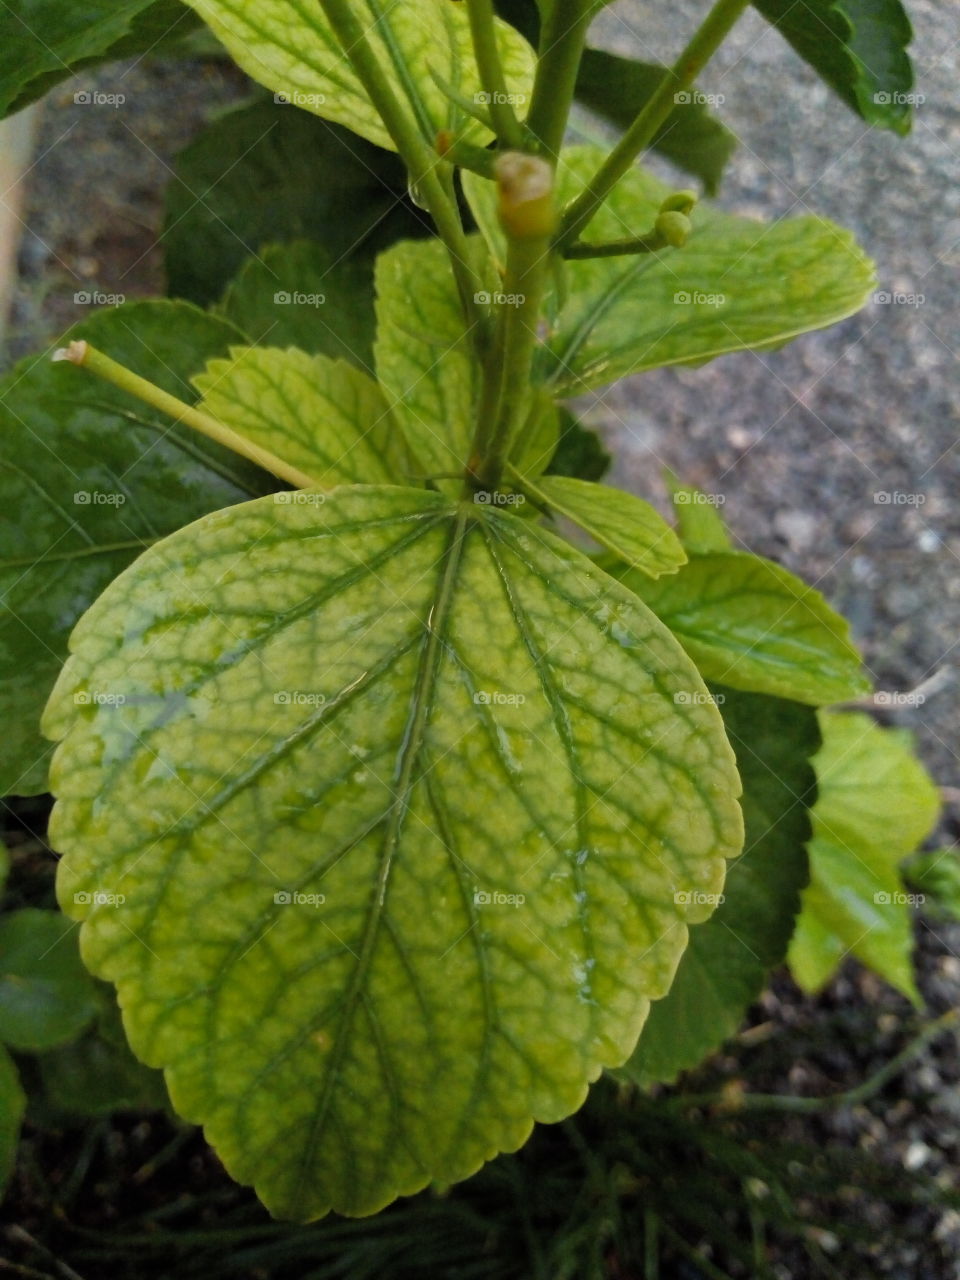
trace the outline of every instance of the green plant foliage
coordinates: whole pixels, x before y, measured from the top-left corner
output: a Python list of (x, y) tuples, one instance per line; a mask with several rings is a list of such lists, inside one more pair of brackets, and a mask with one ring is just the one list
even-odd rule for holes
[(53, 1111), (75, 1116), (106, 1116), (118, 1110), (169, 1110), (169, 1101), (161, 1073), (145, 1066), (133, 1057), (125, 1038), (116, 1001), (108, 987), (98, 990), (99, 1011), (95, 1024), (76, 1040), (39, 1056), (37, 1060), (45, 1105)]
[(938, 914), (952, 920), (960, 920), (960, 852), (955, 848), (936, 850), (921, 854), (909, 861), (903, 869), (903, 877), (906, 884), (924, 895), (924, 909), (927, 914)]
[(522, 486), (554, 513), (568, 518), (592, 536), (595, 541), (632, 567), (654, 577), (675, 572), (687, 559), (676, 534), (651, 505), (629, 493), (577, 479), (559, 476), (544, 476), (534, 483), (525, 478)]
[[(694, 93), (687, 92), (684, 100), (677, 104), (653, 139), (652, 148), (687, 172), (700, 179), (708, 195), (716, 194), (725, 167), (737, 144), (736, 136), (713, 116)], [(586, 49), (581, 63), (577, 83), (577, 99), (624, 129), (630, 125), (668, 71), (663, 67), (622, 57), (602, 50)]]
[(722, 553), (732, 549), (731, 540), (722, 518), (719, 514), (716, 500), (695, 487), (682, 484), (670, 473), (666, 473), (667, 488), (673, 502), (677, 521), (677, 531), (684, 548), (690, 555)]
[(209, 361), (204, 372), (192, 379), (202, 398), (200, 408), (310, 476), (320, 487), (329, 487), (346, 482), (389, 483), (412, 468), (378, 383), (353, 365), (321, 355), (311, 356), (295, 348), (231, 347), (229, 355)]
[(849, 634), (849, 623), (829, 606), (821, 594), (778, 565), (756, 555), (733, 551), (696, 555), (676, 574), (655, 580), (611, 564), (607, 566), (645, 601), (678, 638), (706, 678), (745, 691), (760, 692), (814, 705), (823, 705), (863, 696), (871, 688)]
[(215, 310), (243, 332), (251, 345), (293, 346), (309, 353), (344, 359), (370, 372), (373, 368), (374, 321), (373, 260), (365, 253), (339, 259), (323, 245), (301, 240), (263, 246), (246, 262), (229, 285)]
[[(377, 317), (378, 325), (375, 352), (377, 374), (394, 415), (427, 476), (461, 474), (469, 461), (479, 389), (479, 374), (470, 345), (471, 324), (465, 322), (455, 284), (447, 266), (444, 246), (437, 240), (399, 243), (381, 255), (376, 264)], [(482, 262), (482, 245), (475, 235), (469, 243), (478, 263)], [(481, 322), (484, 299), (477, 299), (475, 325)]]
[[(632, 256), (568, 261), (564, 268), (564, 288), (547, 299), (550, 334), (539, 354), (537, 372), (558, 396), (605, 385), (622, 376), (665, 365), (702, 362), (728, 352), (777, 346), (803, 333), (841, 320), (863, 307), (875, 285), (874, 268), (848, 232), (821, 218), (805, 217), (765, 224), (698, 205), (692, 212), (693, 232), (682, 249)], [(589, 226), (588, 241), (600, 243), (648, 233), (671, 189), (637, 167), (622, 179)], [(496, 217), (494, 185), (472, 174), (464, 174), (464, 189), (475, 217), (497, 260), (504, 260), (504, 240)], [(593, 145), (565, 149), (557, 175), (558, 200), (562, 203), (576, 196), (600, 165), (604, 153)]]
[[(319, 3), (306, 8), (292, 0), (187, 0), (251, 77), (305, 109), (344, 126), (379, 146), (394, 150), (394, 144), (364, 86), (344, 53)], [(432, 142), (439, 129), (463, 129), (488, 142), (489, 135), (449, 99), (434, 79), (433, 72), (468, 100), (483, 91), (474, 58), (466, 7), (443, 0), (406, 0), (401, 7), (351, 0), (351, 7), (376, 55), (385, 81), (397, 96), (408, 99), (426, 140)], [(497, 41), (509, 91), (527, 101), (535, 72), (533, 50), (511, 25), (497, 21)]]
[(806, 843), (812, 833), (808, 809), (815, 783), (810, 757), (821, 743), (815, 711), (796, 702), (712, 686), (728, 737), (734, 749), (744, 792), (741, 799), (745, 825), (744, 851), (730, 866), (723, 892), (724, 900), (707, 923), (693, 931), (668, 995), (654, 1004), (634, 1053), (622, 1071), (639, 1082), (673, 1081), (680, 1072), (696, 1066), (736, 1031), (750, 1003), (758, 997), (770, 969), (783, 961), (808, 874)]
[[(45, 790), (50, 749), (39, 734), (40, 713), (66, 653), (67, 637), (75, 621), (99, 593), (144, 547), (200, 515), (275, 487), (271, 480), (244, 461), (131, 401), (127, 394), (91, 380), (78, 381), (74, 370), (40, 356), (21, 363), (0, 386), (0, 506), (19, 517), (7, 525), (0, 555), (0, 715), (5, 726), (6, 746), (0, 766), (0, 794), (34, 794)], [(182, 303), (146, 302), (95, 313), (68, 334), (88, 338), (180, 398), (196, 400), (188, 380), (210, 357), (223, 354), (240, 336), (232, 326)]]
[(76, 944), (76, 927), (59, 913), (26, 908), (0, 916), (0, 1040), (16, 1051), (34, 1051), (48, 1049), (72, 1039), (90, 1022), (96, 1011), (93, 982), (80, 960)]
[[(425, 221), (406, 198), (406, 171), (394, 155), (291, 105), (258, 100), (220, 116), (177, 156), (174, 175), (166, 188), (166, 213), (163, 240), (170, 293), (205, 306), (216, 301), (252, 254), (261, 267), (252, 280), (266, 306), (259, 315), (248, 305), (249, 276), (241, 276), (238, 320), (251, 340), (275, 343), (283, 339), (268, 326), (297, 324), (296, 343), (311, 351), (314, 342), (304, 341), (302, 327), (316, 322), (320, 334), (339, 329), (352, 286), (357, 285), (357, 324), (371, 312), (369, 282), (374, 254), (397, 238), (425, 234)], [(264, 246), (306, 239), (320, 244), (312, 254), (296, 249), (291, 264), (261, 251)], [(274, 306), (271, 299), (276, 292), (326, 295), (331, 311), (305, 303)], [(345, 354), (323, 345), (326, 354)], [(349, 266), (356, 258), (366, 269)]]
[(937, 789), (913, 754), (910, 735), (906, 731), (883, 729), (864, 713), (820, 712), (823, 745), (815, 758), (819, 797), (812, 812), (813, 838), (810, 844), (810, 884), (803, 894), (803, 906), (789, 953), (789, 963), (796, 981), (809, 992), (821, 988), (845, 956), (853, 955), (909, 997), (919, 1002), (912, 970), (911, 896), (904, 892), (899, 867), (902, 860), (916, 849), (935, 823), (940, 805)]
[(600, 481), (609, 469), (612, 459), (596, 432), (584, 427), (565, 406), (558, 406), (560, 431), (556, 449), (546, 470), (547, 474), (573, 477), (585, 480)]
[(757, 10), (770, 21), (845, 103), (870, 125), (888, 128), (905, 135), (911, 126), (913, 73), (906, 49), (913, 36), (910, 22), (901, 0), (804, 0), (800, 5), (791, 0), (752, 0)]
[[(712, 909), (676, 893), (717, 894), (742, 834), (732, 753), (697, 673), (671, 636), (638, 601), (566, 544), (504, 513), (422, 491), (363, 487), (337, 489), (318, 504), (277, 505), (269, 498), (208, 517), (148, 551), (81, 621), (44, 725), (55, 738), (53, 839), (64, 854), (57, 885), (62, 906), (83, 924), (84, 956), (96, 974), (117, 983), (133, 1050), (150, 1065), (163, 1065), (175, 1107), (205, 1128), (234, 1177), (253, 1182), (272, 1212), (302, 1219), (328, 1210), (365, 1214), (435, 1178), (452, 1182), (526, 1139), (533, 1119), (556, 1120), (578, 1107), (601, 1066), (619, 1064), (631, 1051), (651, 999), (666, 993), (688, 931)], [(92, 681), (130, 695), (121, 706), (76, 704)], [(85, 908), (75, 894), (124, 883), (125, 903)]]
[(14, 1166), (21, 1124), (26, 1108), (26, 1099), (15, 1063), (7, 1050), (0, 1044), (0, 1194), (4, 1190)]
[(171, 52), (198, 24), (197, 19), (177, 0), (85, 0), (78, 4), (57, 0), (17, 0), (5, 5), (3, 39), (0, 43), (0, 116), (11, 114), (38, 98), (57, 83), (83, 69), (110, 60)]

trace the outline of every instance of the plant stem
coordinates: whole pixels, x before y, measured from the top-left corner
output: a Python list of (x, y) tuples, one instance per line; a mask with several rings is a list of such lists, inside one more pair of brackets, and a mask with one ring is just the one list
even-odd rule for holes
[(456, 204), (449, 198), (437, 173), (438, 159), (423, 136), (415, 120), (398, 98), (363, 27), (354, 12), (349, 0), (319, 0), (325, 15), (336, 35), (343, 51), (361, 80), (410, 173), (411, 180), (421, 194), (448, 251), (466, 319), (470, 314), (474, 296), (483, 287), (472, 266), (467, 243)]
[(299, 488), (317, 487), (318, 481), (271, 452), (260, 447), (207, 414), (187, 404), (121, 365), (85, 341), (73, 341), (70, 345), (55, 352), (53, 356), (54, 361), (64, 360), (86, 369), (221, 445), (239, 454), (283, 480)]
[(592, 5), (583, 0), (554, 0), (542, 25), (538, 61), (530, 111), (527, 120), (528, 129), (538, 138), (548, 158), (554, 163), (559, 155), (566, 129), (587, 31), (592, 15)]
[(498, 141), (503, 146), (509, 149), (519, 149), (523, 141), (523, 130), (510, 101), (496, 37), (496, 28), (492, 0), (466, 0), (475, 56), (482, 86), (488, 97), (487, 105)]
[(549, 236), (527, 239), (509, 238), (503, 291), (524, 299), (518, 306), (505, 308), (499, 325), (497, 353), (500, 375), (495, 418), (489, 427), (480, 421), (474, 452), (479, 458), (475, 477), (481, 488), (492, 490), (498, 486), (516, 426), (522, 420), (530, 389), (530, 373), (537, 336), (537, 328), (550, 257)]
[(789, 1095), (744, 1093), (733, 1101), (724, 1093), (678, 1095), (663, 1102), (667, 1110), (687, 1110), (693, 1107), (717, 1105), (728, 1110), (776, 1110), (797, 1113), (815, 1113), (858, 1104), (874, 1096), (934, 1039), (946, 1030), (955, 1029), (960, 1025), (960, 1010), (952, 1009), (929, 1023), (897, 1054), (872, 1075), (853, 1088), (827, 1097), (798, 1097)]
[(576, 260), (651, 253), (670, 247), (667, 240), (659, 233), (653, 232), (645, 236), (600, 243), (593, 243), (578, 241), (565, 248), (562, 255), (566, 260)]
[(749, 0), (715, 0), (713, 7), (675, 63), (667, 72), (630, 127), (579, 196), (574, 199), (564, 213), (556, 243), (561, 250), (574, 241), (590, 221), (610, 192), (641, 152), (648, 147), (674, 107), (676, 93), (689, 89), (747, 7)]

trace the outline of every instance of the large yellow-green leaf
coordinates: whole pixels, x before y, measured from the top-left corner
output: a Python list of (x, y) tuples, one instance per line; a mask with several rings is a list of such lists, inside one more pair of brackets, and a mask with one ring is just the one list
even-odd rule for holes
[(228, 357), (212, 359), (192, 381), (202, 396), (200, 407), (261, 447), (267, 449), (310, 476), (319, 486), (330, 487), (343, 482), (391, 483), (410, 468), (398, 431), (389, 413), (383, 393), (375, 381), (354, 365), (322, 355), (312, 356), (296, 348), (232, 347)]
[[(292, 103), (345, 126), (376, 144), (393, 149), (395, 145), (316, 0), (185, 0), (204, 19), (240, 65), (254, 79)], [(472, 100), (484, 90), (474, 61), (467, 6), (447, 0), (404, 0), (398, 4), (381, 0), (352, 0), (351, 6), (380, 63), (381, 72), (398, 98), (407, 100), (427, 141), (432, 142), (439, 129), (458, 129), (487, 141), (486, 132), (438, 88), (431, 71), (462, 95)], [(528, 100), (534, 73), (534, 52), (514, 28), (497, 19), (498, 43), (508, 91), (518, 99), (518, 111)]]
[[(687, 939), (687, 925), (705, 919), (742, 836), (733, 754), (693, 665), (647, 608), (570, 546), (518, 518), (423, 490), (361, 487), (336, 489), (320, 504), (276, 505), (268, 498), (207, 517), (149, 549), (82, 619), (44, 725), (55, 738), (53, 841), (62, 852), (58, 897), (82, 926), (81, 953), (95, 973), (117, 984), (131, 1046), (149, 1064), (165, 1067), (174, 1106), (205, 1129), (235, 1178), (253, 1183), (274, 1214), (310, 1219), (332, 1208), (359, 1216), (435, 1180), (454, 1181), (525, 1140), (534, 1120), (555, 1121), (577, 1108), (602, 1067), (622, 1063), (633, 1047), (652, 999), (666, 993)], [(94, 680), (113, 701), (76, 702)]]
[(913, 753), (911, 736), (905, 731), (884, 729), (863, 713), (821, 712), (819, 717), (823, 743), (815, 758), (819, 796), (812, 812), (814, 834), (809, 847), (811, 876), (789, 953), (789, 964), (799, 985), (812, 992), (825, 984), (845, 955), (853, 955), (915, 1001), (919, 999), (913, 975), (911, 911), (915, 899), (905, 891), (898, 864), (922, 842), (936, 821), (940, 806), (938, 791)]
[[(390, 407), (427, 476), (462, 473), (469, 459), (480, 373), (471, 355), (471, 330), (482, 318), (482, 304), (478, 302), (475, 318), (465, 319), (445, 249), (439, 240), (401, 242), (378, 257), (376, 266), (377, 322), (375, 357), (378, 378), (386, 392)], [(479, 236), (469, 238), (479, 264), (485, 256)]]
[(765, 693), (815, 705), (824, 705), (865, 695), (870, 688), (857, 651), (850, 638), (848, 622), (831, 608), (822, 595), (785, 569), (761, 556), (733, 551), (696, 555), (676, 573), (653, 581), (643, 574), (610, 564), (610, 569), (639, 595), (678, 638), (706, 678), (743, 690)]
[[(564, 268), (565, 301), (556, 289), (547, 303), (551, 328), (538, 362), (539, 375), (563, 395), (605, 385), (627, 374), (670, 364), (698, 363), (729, 352), (775, 346), (809, 330), (827, 326), (861, 309), (874, 287), (873, 267), (848, 231), (817, 217), (785, 218), (769, 224), (729, 215), (701, 202), (692, 212), (693, 231), (683, 248), (642, 255), (569, 261)], [(670, 188), (639, 168), (633, 168), (620, 182), (587, 229), (584, 239), (600, 242), (646, 234)], [(575, 197), (599, 167), (604, 154), (596, 147), (582, 146), (563, 151), (557, 182), (560, 201)], [(472, 174), (464, 174), (464, 187), (481, 229), (499, 258), (503, 258), (502, 234), (496, 221), (494, 184)]]

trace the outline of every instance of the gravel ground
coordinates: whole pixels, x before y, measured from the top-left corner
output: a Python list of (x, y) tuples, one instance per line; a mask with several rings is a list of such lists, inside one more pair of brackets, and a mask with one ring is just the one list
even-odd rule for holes
[[(942, 835), (960, 835), (955, 662), (960, 631), (958, 385), (951, 373), (957, 337), (956, 269), (960, 255), (960, 114), (955, 93), (960, 45), (944, 38), (943, 9), (931, 0), (913, 0), (919, 91), (927, 95), (908, 140), (863, 130), (753, 12), (749, 14), (700, 85), (724, 96), (722, 114), (741, 139), (720, 198), (729, 210), (770, 218), (813, 210), (850, 227), (877, 261), (880, 289), (924, 296), (920, 306), (874, 304), (846, 323), (771, 354), (729, 356), (699, 370), (663, 370), (623, 384), (587, 407), (617, 453), (615, 479), (662, 504), (662, 464), (725, 498), (724, 512), (737, 538), (802, 574), (849, 614), (880, 688), (907, 690), (939, 672), (938, 692), (899, 720), (916, 730), (923, 757), (951, 800)], [(84, 77), (55, 91), (45, 109), (31, 183), (10, 352), (19, 356), (78, 318), (74, 292), (97, 289), (133, 298), (162, 289), (161, 192), (174, 154), (195, 134), (207, 113), (243, 92), (237, 77), (209, 66), (144, 65)], [(778, 981), (755, 1014), (776, 1031), (762, 1088), (819, 1094), (853, 1086), (902, 1046), (907, 1004), (853, 964), (818, 1000), (803, 999), (786, 979)], [(809, 1138), (877, 1150), (877, 1159), (928, 1172), (955, 1188), (960, 1138), (960, 1059), (955, 1036), (928, 1047), (899, 1081), (867, 1106), (788, 1123)], [(944, 1280), (960, 1275), (960, 1214), (935, 1212), (909, 1223), (874, 1205), (876, 1244), (846, 1276)], [(635, 55), (668, 58), (704, 8), (703, 0), (675, 0), (669, 5), (615, 5), (598, 26), (605, 44)], [(933, 1014), (960, 1004), (960, 926), (918, 924), (920, 984)], [(93, 85), (127, 98), (121, 109), (77, 105), (73, 93)], [(922, 494), (922, 504), (880, 505), (874, 493)], [(785, 1257), (783, 1280), (804, 1280), (804, 1263)], [(739, 1069), (733, 1056), (715, 1064), (722, 1073)]]

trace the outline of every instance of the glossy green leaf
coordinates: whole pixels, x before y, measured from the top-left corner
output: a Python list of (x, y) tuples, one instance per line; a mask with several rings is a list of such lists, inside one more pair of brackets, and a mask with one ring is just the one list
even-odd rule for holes
[[(402, 479), (410, 464), (380, 387), (367, 374), (345, 361), (310, 355), (295, 348), (232, 347), (228, 356), (212, 360), (191, 380), (202, 396), (200, 407), (212, 416), (310, 476), (322, 488), (346, 482), (392, 483)], [(291, 494), (276, 494), (277, 501), (294, 501)]]
[(519, 431), (511, 446), (510, 461), (524, 474), (534, 478), (541, 474), (549, 465), (556, 452), (561, 432), (561, 407), (546, 394), (536, 397), (523, 430)]
[(568, 518), (587, 532), (596, 541), (630, 566), (652, 577), (673, 573), (686, 562), (686, 556), (676, 534), (650, 504), (627, 492), (573, 478), (558, 476), (542, 476), (535, 482), (524, 479), (524, 486), (554, 513)]
[[(736, 136), (710, 113), (697, 93), (687, 92), (684, 100), (676, 104), (653, 140), (652, 148), (684, 170), (701, 180), (707, 193), (713, 196), (718, 188), (725, 167), (737, 145)], [(586, 49), (580, 65), (576, 92), (579, 100), (624, 129), (630, 126), (668, 71), (664, 67), (619, 56), (602, 50)]]
[[(68, 633), (82, 612), (143, 547), (206, 512), (276, 487), (275, 480), (68, 363), (51, 364), (45, 353), (25, 360), (0, 385), (0, 505), (6, 514), (0, 558), (0, 719), (5, 727), (0, 759), (0, 794), (30, 794), (45, 791), (50, 747), (39, 735), (39, 716), (64, 658)], [(209, 358), (223, 353), (240, 336), (231, 326), (182, 303), (150, 302), (96, 312), (72, 331), (182, 399), (196, 400), (188, 379)]]
[(940, 915), (955, 921), (960, 921), (960, 851), (954, 848), (936, 850), (921, 854), (911, 860), (902, 870), (904, 881), (908, 886), (924, 895), (924, 909), (927, 914)]
[[(466, 324), (445, 248), (439, 240), (400, 243), (378, 257), (376, 267), (377, 310), (376, 370), (391, 409), (426, 476), (461, 474), (469, 460), (475, 424), (475, 408), (479, 395), (479, 368), (472, 358), (471, 327)], [(486, 258), (478, 236), (469, 239), (479, 265)], [(475, 324), (480, 322), (484, 301), (479, 299)]]
[(558, 405), (560, 434), (556, 450), (547, 469), (548, 474), (572, 476), (583, 480), (600, 481), (608, 470), (613, 459), (596, 432), (583, 426), (568, 409)]
[(116, 1001), (107, 987), (98, 992), (102, 1007), (97, 1022), (75, 1041), (40, 1055), (37, 1062), (45, 1104), (56, 1112), (82, 1116), (105, 1116), (120, 1110), (169, 1110), (169, 1101), (161, 1073), (145, 1066), (132, 1055), (125, 1038)]
[(939, 793), (912, 751), (911, 738), (907, 731), (882, 729), (870, 717), (859, 713), (820, 712), (823, 744), (815, 759), (819, 795), (813, 811), (813, 838), (809, 848), (811, 879), (788, 956), (796, 982), (809, 991), (817, 990), (829, 979), (842, 957), (853, 955), (915, 1001), (919, 1000), (913, 976), (911, 910), (916, 898), (904, 891), (898, 864), (920, 844), (935, 823), (940, 807)]
[[(278, 506), (268, 499), (209, 516), (148, 551), (81, 621), (44, 725), (57, 738), (51, 839), (62, 852), (57, 891), (66, 910), (83, 921), (82, 953), (95, 973), (116, 983), (132, 1048), (150, 1065), (164, 1065), (174, 1106), (204, 1127), (234, 1178), (253, 1183), (272, 1212), (300, 1219), (335, 1210), (361, 1216), (430, 1182), (463, 1179), (498, 1151), (518, 1148), (536, 1119), (554, 1121), (576, 1109), (602, 1066), (621, 1063), (631, 1051), (652, 998), (666, 992), (692, 923), (710, 915), (703, 902), (677, 903), (677, 889), (716, 894), (742, 834), (732, 753), (692, 663), (649, 611), (570, 546), (513, 516), (418, 489), (362, 487), (335, 489), (322, 504)], [(93, 681), (126, 694), (123, 704), (77, 705), (75, 696)], [(124, 885), (123, 905), (78, 907), (75, 893)]]
[[(196, 18), (177, 0), (84, 0), (77, 4), (56, 0), (11, 0), (3, 6), (3, 38), (0, 42), (0, 117), (18, 110), (40, 97), (55, 84), (87, 67), (112, 59), (140, 57), (148, 53), (165, 54), (197, 26)], [(123, 92), (122, 80), (114, 92)]]
[(685, 550), (692, 555), (725, 552), (731, 549), (731, 540), (717, 507), (722, 504), (717, 495), (708, 494), (695, 487), (682, 484), (669, 472), (666, 477), (668, 491), (675, 509), (678, 533)]
[[(294, 0), (186, 0), (212, 29), (241, 67), (255, 80), (302, 108), (346, 127), (377, 145), (393, 150), (393, 142), (318, 2), (305, 7)], [(426, 140), (432, 143), (438, 131), (449, 128), (489, 140), (489, 134), (440, 90), (431, 72), (470, 100), (483, 91), (474, 56), (466, 7), (446, 0), (405, 0), (402, 5), (381, 4), (378, 0), (352, 0), (351, 6), (396, 97), (408, 103)], [(497, 19), (497, 39), (508, 92), (518, 97), (520, 114), (532, 87), (535, 59), (529, 44), (509, 25)]]
[(757, 10), (770, 21), (843, 101), (869, 124), (887, 128), (902, 134), (909, 133), (913, 101), (913, 71), (906, 49), (912, 38), (911, 22), (900, 0), (772, 0), (752, 0)]
[[(856, 312), (868, 299), (875, 284), (873, 267), (848, 231), (816, 217), (787, 218), (768, 224), (729, 215), (701, 202), (692, 212), (693, 231), (685, 247), (651, 254), (570, 261), (565, 264), (565, 302), (555, 290), (546, 303), (550, 332), (540, 351), (537, 373), (559, 396), (605, 385), (627, 374), (666, 365), (699, 363), (729, 352), (777, 346), (809, 330), (827, 326)], [(589, 226), (584, 239), (597, 243), (648, 233), (670, 188), (636, 167), (623, 178)], [(594, 146), (566, 149), (558, 173), (558, 198), (564, 202), (577, 194), (597, 170), (605, 154)], [(502, 234), (497, 224), (492, 183), (466, 173), (463, 185), (479, 225), (498, 259), (503, 257)]]
[[(397, 239), (425, 233), (425, 219), (406, 198), (407, 175), (397, 156), (292, 106), (259, 100), (219, 116), (176, 158), (174, 174), (166, 189), (166, 213), (163, 240), (169, 292), (202, 305), (214, 303), (252, 255), (260, 264), (258, 299), (267, 304), (259, 320), (245, 304), (239, 319), (251, 340), (285, 341), (289, 336), (268, 332), (274, 320), (281, 329), (295, 318), (304, 325), (314, 320), (322, 337), (343, 324), (332, 311), (350, 287), (352, 273), (347, 264), (357, 259), (371, 272), (373, 255)], [(307, 239), (323, 246), (312, 255), (295, 259), (294, 270), (303, 262), (304, 276), (299, 280), (280, 259), (260, 250), (266, 245)], [(305, 306), (278, 315), (271, 296), (282, 291), (327, 295), (331, 311)], [(363, 290), (357, 300), (357, 322), (371, 311)], [(325, 260), (323, 284), (316, 283), (317, 263)], [(325, 345), (319, 348), (331, 355), (345, 354)], [(309, 350), (299, 331), (294, 340)], [(346, 332), (351, 335), (355, 321), (348, 321)]]
[(77, 926), (58, 912), (27, 908), (0, 916), (0, 1040), (15, 1050), (42, 1050), (66, 1042), (80, 1033), (97, 1012), (94, 984), (81, 963), (77, 947)]
[(708, 922), (693, 931), (669, 994), (653, 1005), (636, 1050), (623, 1071), (639, 1081), (673, 1081), (680, 1072), (693, 1068), (736, 1032), (749, 1006), (759, 995), (770, 969), (784, 959), (808, 875), (806, 845), (811, 829), (809, 807), (816, 778), (809, 758), (821, 743), (815, 711), (797, 703), (715, 686), (713, 690), (743, 781), (744, 851), (730, 866), (723, 892), (724, 899)]
[(14, 1167), (21, 1123), (26, 1109), (26, 1097), (21, 1085), (16, 1065), (8, 1052), (0, 1044), (0, 1194), (4, 1190)]
[(364, 370), (373, 370), (374, 311), (373, 262), (366, 254), (340, 259), (326, 246), (303, 240), (264, 246), (243, 265), (215, 310), (239, 328), (252, 345), (294, 346), (308, 353), (346, 359)]
[(766, 693), (814, 705), (824, 705), (865, 695), (870, 688), (857, 651), (850, 639), (848, 622), (831, 608), (820, 593), (777, 564), (749, 553), (729, 552), (697, 555), (676, 574), (653, 581), (635, 572), (610, 567), (670, 628), (707, 678), (741, 690)]

